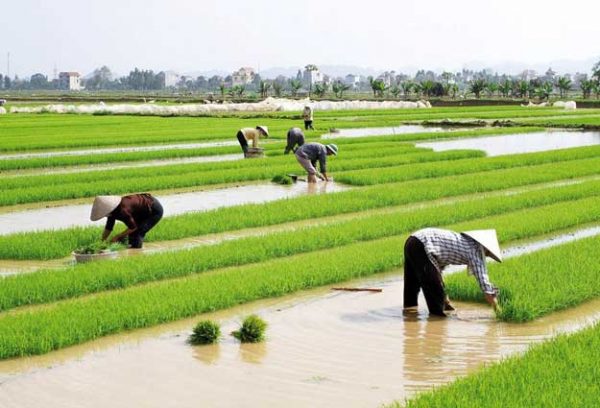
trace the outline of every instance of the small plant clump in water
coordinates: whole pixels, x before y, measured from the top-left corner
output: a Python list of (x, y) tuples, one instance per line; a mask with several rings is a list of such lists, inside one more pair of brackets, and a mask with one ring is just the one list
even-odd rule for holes
[(220, 325), (210, 320), (202, 320), (194, 327), (193, 332), (188, 341), (193, 345), (201, 345), (212, 344), (217, 343), (221, 335)]
[(243, 343), (255, 343), (263, 341), (265, 337), (265, 332), (268, 325), (263, 319), (256, 315), (251, 315), (245, 318), (240, 329), (235, 331), (231, 333), (235, 338), (239, 340)]
[(275, 183), (283, 185), (287, 185), (292, 184), (292, 182), (291, 178), (285, 175), (277, 175), (272, 178), (272, 182)]
[(119, 243), (95, 242), (76, 249), (74, 252), (78, 254), (98, 254), (100, 253), (116, 251), (124, 248), (124, 245)]

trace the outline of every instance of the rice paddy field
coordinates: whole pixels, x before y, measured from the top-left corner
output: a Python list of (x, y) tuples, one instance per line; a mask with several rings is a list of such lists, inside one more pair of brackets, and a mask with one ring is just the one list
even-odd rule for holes
[[(302, 125), (300, 113), (280, 112), (194, 117), (164, 117), (57, 114), (9, 114), (0, 116), (0, 407), (260, 406), (439, 407), (509, 406), (530, 407), (590, 407), (600, 405), (599, 371), (600, 329), (600, 265), (595, 256), (600, 246), (600, 109), (528, 109), (517, 105), (315, 112), (315, 130), (306, 132), (307, 141), (338, 144), (340, 154), (328, 157), (328, 173), (334, 180), (309, 186), (293, 154), (283, 155), (288, 128)], [(413, 230), (437, 226), (458, 231), (495, 228), (506, 259), (501, 265), (489, 261), (490, 280), (500, 288), (498, 312), (489, 309), (473, 277), (452, 268), (445, 273), (446, 290), (458, 310), (446, 319), (429, 316), (423, 298), (415, 315), (402, 314), (403, 243)], [(96, 195), (123, 195), (149, 191), (166, 207), (164, 219), (148, 233), (143, 250), (122, 249), (116, 259), (75, 264), (72, 251), (99, 242), (104, 223), (88, 221), (91, 205)], [(238, 128), (268, 125), (270, 138), (261, 140), (265, 158), (244, 159), (235, 136)], [(241, 343), (230, 335), (251, 314), (265, 321), (266, 338), (258, 343)], [(198, 322), (219, 335), (200, 346), (187, 341)], [(270, 180), (294, 172), (302, 180), (290, 185), (276, 184)], [(341, 288), (375, 288), (382, 291), (337, 291)]]

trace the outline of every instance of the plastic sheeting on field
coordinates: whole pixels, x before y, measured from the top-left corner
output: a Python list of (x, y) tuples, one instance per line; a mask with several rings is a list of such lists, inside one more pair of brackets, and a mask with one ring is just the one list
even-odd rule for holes
[(315, 111), (346, 110), (373, 109), (400, 109), (431, 108), (431, 104), (427, 101), (362, 101), (358, 100), (348, 101), (312, 101), (308, 99), (294, 100), (269, 97), (260, 102), (252, 103), (217, 103), (164, 105), (156, 104), (117, 104), (111, 105), (102, 103), (94, 104), (80, 104), (76, 105), (54, 104), (37, 107), (11, 107), (11, 113), (64, 113), (87, 114), (127, 114), (157, 116), (192, 116), (213, 113), (244, 112), (302, 111), (305, 105), (311, 105)]
[(555, 101), (552, 106), (555, 107), (560, 107), (569, 110), (575, 110), (576, 108), (576, 102), (574, 101), (566, 101), (568, 102), (560, 101)]
[(5, 108), (4, 107), (0, 107), (0, 114), (6, 114), (7, 112)]

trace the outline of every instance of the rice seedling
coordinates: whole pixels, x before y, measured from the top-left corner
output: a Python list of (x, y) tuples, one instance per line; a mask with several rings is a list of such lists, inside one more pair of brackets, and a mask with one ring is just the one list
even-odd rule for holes
[(277, 175), (273, 177), (271, 181), (274, 183), (284, 185), (289, 185), (293, 183), (292, 178), (286, 175)]
[[(170, 240), (212, 233), (279, 224), (298, 220), (309, 219), (399, 205), (448, 197), (455, 197), (463, 194), (476, 193), (598, 174), (600, 167), (600, 159), (588, 159), (578, 161), (553, 163), (527, 167), (525, 172), (522, 168), (501, 170), (457, 176), (444, 177), (364, 188), (358, 191), (349, 191), (320, 196), (307, 196), (261, 204), (222, 208), (217, 210), (165, 218), (152, 232), (148, 240)], [(23, 233), (0, 236), (0, 259), (49, 259), (67, 256), (72, 249), (96, 240), (101, 233), (101, 229), (90, 227), (41, 232)], [(253, 213), (254, 217), (246, 217), (247, 213)]]
[(193, 329), (193, 331), (189, 338), (190, 344), (195, 345), (200, 345), (213, 344), (218, 342), (221, 335), (221, 330), (219, 324), (214, 322), (210, 320), (201, 320)]
[(396, 403), (389, 406), (411, 408), (482, 407), (486, 406), (503, 407), (594, 407), (600, 403), (600, 389), (597, 378), (598, 374), (597, 363), (600, 359), (600, 325), (597, 324), (576, 334), (564, 335), (530, 348), (525, 354), (508, 358), (499, 363), (485, 367), (477, 372), (452, 383), (418, 395), (404, 404)]
[[(600, 295), (600, 287), (597, 276), (600, 272), (600, 266), (590, 254), (594, 254), (600, 244), (600, 237), (582, 240), (512, 259), (498, 265), (490, 265), (490, 276), (494, 283), (501, 288), (499, 302), (502, 309), (497, 317), (503, 320), (521, 322), (532, 320), (548, 313), (574, 306)], [(476, 294), (477, 288), (472, 287), (471, 283), (460, 274), (451, 276), (447, 280), (447, 288), (450, 296), (456, 299), (481, 301), (481, 295)], [(540, 222), (549, 223), (550, 221), (541, 217)], [(554, 214), (554, 218), (560, 219), (561, 214)], [(599, 212), (598, 206), (592, 212)]]
[(240, 328), (236, 330), (231, 333), (233, 337), (234, 337), (243, 343), (256, 343), (264, 341), (265, 337), (265, 333), (268, 325), (264, 320), (257, 315), (248, 315), (244, 320)]

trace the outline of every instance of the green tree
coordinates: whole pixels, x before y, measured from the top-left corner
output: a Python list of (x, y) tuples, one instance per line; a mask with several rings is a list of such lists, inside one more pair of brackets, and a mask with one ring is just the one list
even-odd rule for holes
[(540, 86), (535, 88), (534, 92), (537, 97), (541, 100), (548, 100), (553, 90), (553, 84), (550, 82), (543, 82)]
[(482, 91), (486, 88), (486, 83), (484, 79), (475, 79), (470, 82), (469, 88), (469, 92), (473, 93), (477, 99), (479, 99)]
[(369, 80), (371, 88), (373, 92), (374, 97), (383, 97), (384, 93), (387, 88), (384, 81), (381, 79), (374, 79), (371, 77), (369, 77)]
[(592, 79), (596, 79), (594, 80), (598, 83), (600, 83), (600, 61), (598, 61), (592, 68)]
[(259, 91), (261, 95), (262, 98), (266, 98), (268, 96), (268, 92), (271, 87), (271, 83), (267, 81), (261, 80), (259, 83)]
[(278, 81), (274, 81), (272, 85), (274, 93), (276, 97), (282, 97), (283, 85), (282, 83)]
[(290, 85), (291, 95), (292, 97), (296, 97), (298, 93), (298, 92), (302, 86), (302, 84), (300, 80), (294, 79), (290, 81)]
[(434, 88), (435, 85), (433, 81), (429, 80), (426, 80), (421, 82), (421, 88), (422, 92), (425, 97), (430, 97)]
[(582, 91), (584, 99), (588, 99), (593, 91), (595, 86), (595, 84), (593, 80), (583, 79), (580, 83), (580, 87)]
[(509, 94), (510, 94), (513, 87), (512, 82), (507, 79), (506, 79), (498, 85), (498, 89), (500, 93), (504, 98), (508, 98)]
[(459, 87), (457, 83), (454, 83), (450, 85), (449, 94), (451, 95), (452, 99), (455, 99), (458, 92), (459, 91)]
[(410, 94), (414, 87), (414, 83), (410, 81), (405, 81), (401, 83), (401, 87), (405, 98), (407, 98), (411, 95)]
[(490, 96), (494, 96), (495, 93), (499, 91), (499, 87), (498, 83), (494, 82), (490, 82), (486, 84), (486, 89), (489, 95)]
[(391, 87), (390, 92), (394, 97), (394, 98), (398, 98), (401, 92), (402, 92), (401, 89), (398, 85), (393, 85), (395, 86)]
[(343, 97), (343, 93), (349, 89), (350, 89), (350, 86), (341, 82), (342, 81), (337, 81), (332, 84), (332, 90), (334, 93), (336, 97), (341, 99)]
[(325, 95), (328, 90), (328, 84), (323, 82), (321, 83), (316, 83), (314, 87), (313, 92), (316, 96), (321, 98)]
[(519, 96), (523, 98), (527, 98), (531, 92), (531, 88), (530, 83), (524, 80), (520, 80), (516, 85), (516, 89)]
[(222, 98), (224, 98), (226, 91), (226, 86), (223, 82), (219, 84), (219, 90)]
[(559, 91), (561, 99), (562, 97), (566, 95), (571, 88), (572, 84), (572, 82), (567, 76), (563, 76), (558, 78), (556, 85)]

